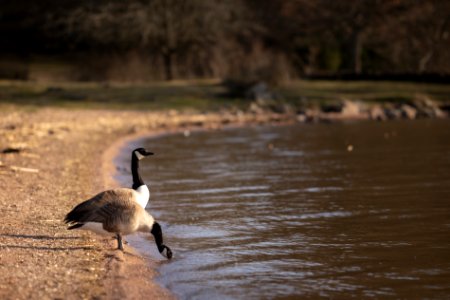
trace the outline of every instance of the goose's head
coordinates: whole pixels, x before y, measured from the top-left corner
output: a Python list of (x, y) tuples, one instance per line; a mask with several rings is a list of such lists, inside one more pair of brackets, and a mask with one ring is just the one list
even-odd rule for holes
[(151, 152), (150, 152), (143, 148), (138, 148), (132, 151), (132, 156), (136, 157), (139, 161), (140, 160), (147, 156), (155, 154)]
[(160, 246), (162, 247), (158, 247), (158, 250), (162, 256), (163, 256), (170, 260), (172, 258), (173, 254), (171, 250), (168, 246), (164, 245)]

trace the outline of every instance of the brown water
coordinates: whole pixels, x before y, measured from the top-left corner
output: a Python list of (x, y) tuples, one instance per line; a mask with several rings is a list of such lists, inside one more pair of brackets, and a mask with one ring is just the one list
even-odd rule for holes
[[(287, 127), (260, 127), (209, 133), (192, 133), (188, 138), (180, 134), (144, 141), (145, 146), (157, 154), (143, 163), (144, 177), (151, 187), (152, 196), (148, 209), (162, 224), (167, 244), (171, 246), (175, 255), (174, 260), (161, 264), (159, 281), (182, 299), (290, 299), (323, 297), (336, 298), (450, 298), (450, 121), (425, 121), (403, 122), (299, 125)], [(158, 256), (154, 244), (147, 240), (137, 246)]]

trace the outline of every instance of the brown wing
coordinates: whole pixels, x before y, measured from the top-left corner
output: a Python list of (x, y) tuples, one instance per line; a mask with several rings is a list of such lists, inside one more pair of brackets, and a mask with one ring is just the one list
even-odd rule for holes
[(79, 204), (70, 212), (66, 215), (65, 220), (66, 223), (78, 223), (93, 222), (110, 223), (112, 222), (111, 218), (123, 218), (128, 219), (130, 214), (136, 209), (135, 206), (136, 205), (132, 199), (133, 195), (133, 191), (130, 189), (121, 188), (123, 189), (117, 189), (105, 191), (98, 194), (92, 198)]

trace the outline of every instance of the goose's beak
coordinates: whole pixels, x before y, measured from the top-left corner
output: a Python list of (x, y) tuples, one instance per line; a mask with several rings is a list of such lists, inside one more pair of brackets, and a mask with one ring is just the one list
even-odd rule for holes
[(144, 155), (147, 156), (154, 155), (154, 153), (153, 152), (145, 151)]
[(165, 257), (170, 260), (173, 256), (173, 254), (170, 248), (164, 245), (164, 246), (163, 250), (159, 253)]

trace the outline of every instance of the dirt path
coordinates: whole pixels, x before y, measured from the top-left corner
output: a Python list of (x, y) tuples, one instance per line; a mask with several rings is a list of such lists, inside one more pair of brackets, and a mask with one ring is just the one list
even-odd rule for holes
[(111, 176), (114, 171), (111, 162), (120, 141), (125, 137), (136, 136), (142, 133), (165, 132), (191, 127), (218, 128), (226, 124), (265, 123), (272, 121), (282, 121), (283, 117), (272, 115), (261, 116), (224, 114), (181, 114), (170, 112), (148, 113), (132, 112), (69, 110), (46, 108), (30, 111), (9, 107), (0, 114), (0, 299), (102, 299), (171, 298), (170, 294), (153, 282), (155, 263), (141, 257), (128, 246), (124, 255), (114, 250), (115, 244), (113, 240), (104, 240), (93, 234), (77, 231), (68, 231), (62, 221), (66, 213), (77, 203), (108, 187), (114, 186)]

